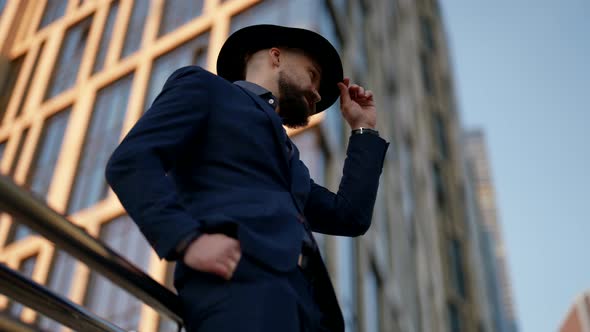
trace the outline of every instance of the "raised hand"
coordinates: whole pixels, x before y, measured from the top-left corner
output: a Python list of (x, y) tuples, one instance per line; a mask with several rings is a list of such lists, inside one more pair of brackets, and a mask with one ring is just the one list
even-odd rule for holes
[(354, 84), (350, 85), (350, 78), (344, 78), (343, 82), (339, 82), (341, 110), (344, 118), (353, 130), (361, 127), (374, 129), (376, 125), (376, 109), (373, 94), (370, 90), (366, 90), (361, 86)]

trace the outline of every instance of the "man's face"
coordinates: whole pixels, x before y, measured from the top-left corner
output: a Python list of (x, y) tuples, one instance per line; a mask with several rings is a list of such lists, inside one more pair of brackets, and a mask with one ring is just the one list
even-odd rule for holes
[(300, 52), (289, 52), (284, 59), (284, 67), (279, 71), (278, 85), (280, 97), (279, 98), (278, 113), (281, 117), (285, 126), (292, 128), (307, 126), (310, 116), (316, 113), (316, 104), (321, 99), (319, 93), (320, 75), (319, 68), (312, 59)]

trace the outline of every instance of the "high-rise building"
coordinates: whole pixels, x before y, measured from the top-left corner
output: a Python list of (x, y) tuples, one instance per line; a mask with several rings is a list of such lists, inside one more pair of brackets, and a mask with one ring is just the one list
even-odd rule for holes
[[(475, 182), (475, 186), (476, 194), (483, 224), (485, 237), (491, 239), (492, 248), (495, 259), (495, 275), (489, 275), (490, 281), (490, 289), (494, 288), (493, 284), (497, 284), (501, 298), (501, 312), (495, 311), (495, 319), (498, 331), (516, 332), (518, 330), (517, 325), (517, 318), (514, 311), (514, 303), (507, 262), (506, 251), (503, 239), (500, 223), (497, 216), (497, 212), (494, 189), (484, 134), (481, 130), (474, 130), (465, 133), (465, 149), (467, 158), (470, 162)], [(498, 281), (494, 281), (495, 277)]]
[[(192, 64), (214, 71), (218, 51), (229, 34), (246, 25), (268, 23), (308, 28), (319, 32), (333, 43), (342, 56), (347, 76), (374, 91), (379, 113), (378, 130), (392, 143), (386, 158), (371, 230), (363, 237), (355, 239), (317, 235), (338, 295), (348, 331), (440, 331), (444, 332), (477, 331), (483, 320), (475, 285), (470, 253), (471, 243), (466, 210), (460, 123), (454, 100), (452, 77), (441, 16), (436, 0), (34, 0), (8, 0), (0, 3), (0, 171), (31, 191), (69, 219), (128, 258), (160, 282), (171, 288), (171, 264), (159, 261), (106, 184), (103, 174), (107, 159), (120, 140), (153, 101), (168, 76), (179, 67)], [(11, 215), (0, 216), (0, 261), (126, 329), (144, 331), (176, 331), (176, 327), (96, 273), (18, 223)], [(314, 118), (306, 129), (290, 132), (315, 181), (333, 190), (338, 188), (349, 130), (336, 105)], [(60, 331), (59, 325), (6, 298), (0, 298), (0, 309), (23, 321), (51, 331)]]
[(568, 311), (566, 316), (559, 329), (559, 332), (590, 332), (590, 290), (579, 295), (574, 302)]

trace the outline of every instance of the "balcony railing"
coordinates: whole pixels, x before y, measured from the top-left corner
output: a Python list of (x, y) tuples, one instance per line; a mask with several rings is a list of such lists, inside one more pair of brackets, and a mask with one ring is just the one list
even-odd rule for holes
[[(175, 294), (154, 280), (137, 267), (96, 239), (39, 200), (5, 176), (0, 176), (0, 210), (14, 216), (21, 222), (88, 266), (160, 313), (179, 324), (179, 331), (182, 324), (180, 313), (180, 302)], [(66, 326), (85, 331), (124, 331), (114, 325), (99, 318), (84, 308), (19, 275), (7, 267), (2, 265), (0, 292)], [(37, 306), (29, 300), (34, 298), (58, 305), (61, 310), (55, 310), (49, 305)], [(74, 323), (84, 324), (84, 328), (71, 326)], [(6, 287), (6, 280), (14, 282), (13, 286)], [(78, 321), (72, 322), (72, 317), (77, 317)]]

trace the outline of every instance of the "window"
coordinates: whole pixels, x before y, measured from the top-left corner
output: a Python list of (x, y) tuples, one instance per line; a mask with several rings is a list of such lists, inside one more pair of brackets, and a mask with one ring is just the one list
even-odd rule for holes
[(69, 108), (54, 115), (48, 119), (46, 123), (37, 145), (37, 150), (33, 159), (25, 184), (25, 186), (29, 188), (36, 194), (45, 199), (48, 192), (62, 144), (64, 135), (67, 125), (71, 108)]
[(116, 147), (119, 141), (130, 92), (133, 74), (128, 75), (109, 85), (97, 92), (93, 113), (90, 121), (86, 138), (81, 153), (79, 168), (72, 191), (68, 213), (72, 213), (90, 206), (105, 198), (108, 192), (108, 186), (104, 178), (104, 170), (109, 157)]
[(124, 58), (132, 54), (138, 50), (141, 44), (143, 37), (143, 32), (147, 15), (148, 15), (150, 2), (143, 0), (134, 0), (131, 15), (127, 27), (125, 41), (123, 46), (121, 58)]
[(374, 267), (372, 266), (365, 271), (363, 280), (364, 310), (364, 332), (380, 332), (381, 312), (380, 300), (381, 288), (381, 284), (376, 271)]
[(163, 14), (159, 32), (160, 36), (167, 34), (192, 20), (192, 19), (201, 15), (203, 10), (204, 0), (168, 0), (164, 2)]
[[(32, 278), (33, 273), (36, 261), (36, 256), (32, 256), (22, 261), (18, 269), (19, 272), (24, 276), (30, 279)], [(10, 302), (8, 311), (10, 315), (16, 318), (19, 318), (21, 314), (24, 307), (22, 304), (15, 302)]]
[(97, 54), (93, 69), (93, 73), (99, 72), (103, 69), (105, 60), (107, 55), (111, 38), (119, 7), (119, 1), (117, 0), (112, 3), (110, 7), (106, 23), (100, 43), (98, 47), (98, 54)]
[(439, 208), (444, 208), (446, 201), (446, 197), (444, 181), (441, 168), (437, 163), (433, 163), (432, 170), (433, 168), (433, 176), (435, 195), (436, 200)]
[[(137, 330), (139, 323), (142, 303), (126, 291), (113, 284), (110, 280), (95, 272), (91, 272), (84, 304), (88, 309), (118, 326), (126, 330)], [(150, 246), (130, 217), (126, 215), (115, 219), (102, 226), (99, 238), (116, 252), (123, 256), (135, 265), (147, 271), (151, 253)]]
[(22, 114), (24, 105), (26, 101), (28, 98), (28, 92), (29, 94), (31, 84), (35, 75), (39, 60), (40, 59), (44, 49), (44, 43), (42, 43), (36, 55), (35, 61), (33, 65), (32, 69), (27, 80), (26, 85), (24, 90), (24, 94), (19, 103), (15, 117), (19, 117)]
[(15, 154), (13, 158), (11, 166), (9, 170), (9, 175), (12, 176), (15, 174), (22, 152), (23, 149), (28, 136), (29, 130), (31, 128), (25, 128), (21, 134), (19, 139), (19, 143)]
[(87, 42), (89, 32), (92, 21), (92, 17), (90, 16), (78, 23), (67, 31), (60, 52), (58, 59), (53, 72), (46, 96), (46, 100), (56, 96), (75, 85), (81, 61)]
[(463, 261), (462, 248), (461, 243), (455, 239), (450, 241), (449, 255), (449, 259), (451, 271), (451, 279), (454, 287), (457, 292), (461, 297), (466, 298), (466, 290), (464, 270), (463, 265)]
[(39, 30), (47, 26), (63, 16), (65, 12), (67, 6), (68, 0), (47, 0), (46, 5), (43, 12), (43, 17), (39, 26)]
[(401, 172), (402, 180), (401, 178), (402, 190), (402, 207), (404, 218), (407, 224), (408, 225), (413, 223), (413, 221), (416, 204), (414, 182), (414, 169), (413, 154), (411, 148), (411, 142), (406, 141), (400, 145), (399, 158), (401, 166)]
[(427, 18), (422, 16), (421, 18), (420, 16), (420, 24), (421, 28), (422, 40), (424, 45), (428, 51), (435, 51), (436, 47), (435, 42), (433, 35), (433, 29), (431, 20)]
[(6, 0), (0, 0), (0, 16), (2, 15), (4, 8), (6, 4)]
[(363, 76), (368, 75), (369, 67), (369, 60), (367, 51), (366, 36), (365, 31), (367, 23), (366, 17), (366, 13), (363, 9), (363, 6), (359, 2), (355, 2), (356, 5), (353, 11), (355, 26), (356, 26), (355, 31), (356, 35), (355, 35), (357, 51), (353, 61), (354, 61), (354, 69), (355, 73), (359, 73)]
[(259, 3), (253, 7), (246, 10), (231, 18), (230, 34), (244, 27), (255, 24), (273, 24), (277, 25), (282, 23), (287, 25), (289, 14), (284, 11), (285, 3), (283, 0), (267, 0)]
[(5, 141), (0, 143), (0, 161), (1, 163), (6, 146), (7, 142)]
[[(48, 288), (54, 292), (63, 296), (67, 297), (71, 287), (76, 264), (76, 260), (64, 251), (56, 249), (52, 260), (52, 264), (46, 286)], [(60, 324), (46, 317), (40, 317), (39, 326), (47, 331), (60, 331)]]
[(444, 159), (447, 159), (449, 155), (447, 140), (446, 135), (446, 128), (443, 116), (438, 113), (433, 114), (434, 136), (437, 141), (440, 156)]
[(13, 59), (7, 67), (6, 74), (0, 81), (0, 91), (3, 91), (0, 95), (0, 121), (1, 121), (5, 113), (11, 97), (12, 96), (12, 92), (16, 84), (24, 59), (24, 55), (20, 56), (20, 57)]
[(356, 332), (358, 329), (357, 306), (358, 291), (357, 290), (358, 285), (357, 276), (357, 256), (355, 243), (353, 239), (348, 237), (337, 237), (338, 257), (338, 266), (337, 273), (339, 293), (339, 301), (342, 308), (342, 312), (345, 323), (345, 330), (349, 332)]
[(207, 49), (209, 41), (209, 33), (207, 32), (171, 51), (159, 57), (155, 60), (152, 68), (151, 75), (145, 101), (145, 110), (151, 105), (161, 90), (168, 77), (178, 68), (189, 65), (197, 65), (202, 67), (206, 67), (207, 53)]
[(449, 303), (448, 306), (449, 332), (461, 332), (462, 329), (461, 324), (461, 320), (459, 311), (456, 305), (452, 303)]
[(420, 58), (423, 85), (425, 92), (429, 95), (433, 95), (434, 93), (434, 85), (432, 75), (431, 68), (428, 56), (424, 54), (420, 54)]
[(347, 16), (348, 12), (348, 8), (349, 0), (331, 0), (330, 2), (334, 8), (337, 14), (338, 15)]

